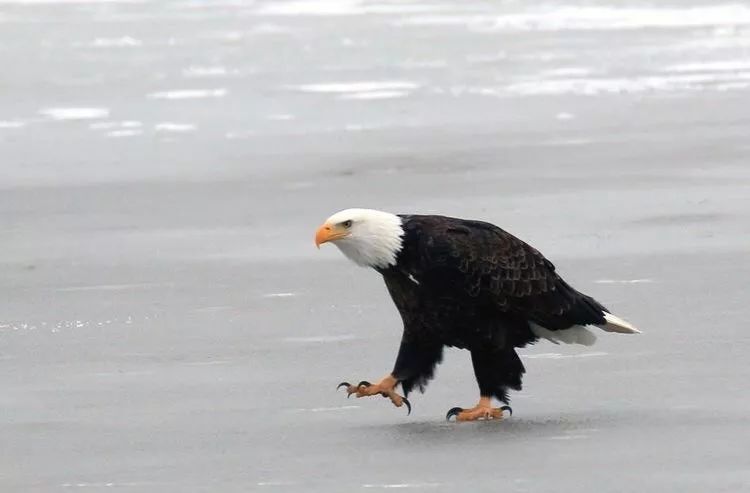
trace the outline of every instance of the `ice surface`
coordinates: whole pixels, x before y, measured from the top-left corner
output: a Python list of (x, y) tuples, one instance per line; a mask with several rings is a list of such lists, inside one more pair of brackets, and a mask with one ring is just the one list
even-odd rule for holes
[(81, 120), (105, 118), (109, 115), (109, 109), (105, 108), (67, 107), (56, 107), (39, 110), (39, 113), (50, 118), (57, 120)]
[(176, 100), (183, 99), (219, 98), (226, 96), (228, 91), (222, 87), (217, 89), (190, 89), (182, 90), (162, 91), (149, 94), (148, 97), (154, 99), (172, 99)]
[[(750, 26), (745, 3), (679, 2), (556, 2), (224, 1), (50, 2), (0, 1), (0, 63), (3, 67), (0, 109), (0, 485), (2, 493), (113, 490), (162, 493), (275, 491), (348, 492), (364, 490), (582, 492), (630, 491), (695, 493), (750, 490), (747, 297), (750, 262), (748, 135)], [(341, 381), (377, 380), (392, 368), (400, 338), (400, 319), (378, 274), (350, 265), (335, 248), (314, 248), (314, 229), (333, 212), (353, 205), (403, 212), (444, 213), (493, 221), (541, 249), (569, 281), (645, 331), (637, 336), (602, 334), (590, 349), (541, 343), (520, 351), (526, 370), (523, 392), (513, 393), (514, 417), (499, 423), (449, 424), (443, 420), (449, 407), (474, 405), (478, 395), (467, 352), (449, 350), (426, 394), (411, 394), (412, 415), (382, 399), (348, 399), (336, 386)], [(140, 46), (91, 46), (92, 40), (138, 39)]]

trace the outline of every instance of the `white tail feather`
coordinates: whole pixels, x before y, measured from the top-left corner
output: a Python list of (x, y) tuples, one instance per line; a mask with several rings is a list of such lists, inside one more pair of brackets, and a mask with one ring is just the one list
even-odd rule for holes
[[(578, 344), (588, 346), (594, 345), (596, 339), (596, 335), (587, 329), (588, 326), (575, 325), (567, 329), (552, 331), (530, 321), (530, 327), (533, 333), (538, 337), (546, 339), (556, 344), (564, 343), (567, 344)], [(595, 325), (603, 331), (627, 334), (641, 333), (642, 332), (626, 321), (614, 315), (605, 312), (604, 316), (606, 323), (601, 325)]]
[(604, 317), (607, 324), (597, 326), (602, 329), (609, 332), (623, 333), (626, 334), (640, 333), (642, 332), (626, 321), (610, 313), (604, 312)]
[(537, 336), (548, 340), (556, 344), (564, 343), (567, 344), (578, 344), (588, 346), (594, 345), (596, 339), (596, 335), (583, 326), (574, 326), (568, 329), (552, 331), (534, 323), (530, 323), (530, 327), (533, 333)]

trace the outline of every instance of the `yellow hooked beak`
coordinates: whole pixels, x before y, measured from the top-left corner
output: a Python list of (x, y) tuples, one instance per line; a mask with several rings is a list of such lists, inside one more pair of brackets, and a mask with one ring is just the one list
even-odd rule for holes
[(324, 243), (340, 239), (348, 235), (350, 233), (345, 228), (339, 225), (332, 225), (325, 223), (316, 230), (315, 241), (316, 247), (320, 248), (320, 245)]

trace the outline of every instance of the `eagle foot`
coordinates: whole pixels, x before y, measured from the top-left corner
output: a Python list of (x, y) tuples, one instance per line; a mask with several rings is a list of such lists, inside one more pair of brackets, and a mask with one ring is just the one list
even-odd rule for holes
[(512, 416), (512, 410), (510, 406), (505, 405), (498, 408), (495, 408), (490, 405), (489, 398), (485, 402), (484, 397), (475, 407), (468, 409), (464, 409), (457, 407), (450, 409), (446, 415), (446, 420), (450, 421), (452, 417), (456, 417), (456, 421), (498, 420), (503, 418), (503, 412), (506, 411)]
[(345, 386), (347, 393), (347, 397), (354, 395), (358, 398), (370, 396), (379, 395), (390, 399), (394, 406), (399, 407), (406, 406), (408, 416), (411, 411), (411, 406), (408, 399), (396, 393), (394, 389), (398, 382), (393, 377), (389, 375), (375, 385), (367, 381), (361, 381), (356, 386), (346, 382), (342, 382), (337, 386), (337, 390)]

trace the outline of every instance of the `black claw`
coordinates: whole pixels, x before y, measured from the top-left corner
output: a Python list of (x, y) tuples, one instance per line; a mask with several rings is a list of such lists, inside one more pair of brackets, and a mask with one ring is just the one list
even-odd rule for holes
[(505, 405), (498, 408), (502, 411), (507, 411), (512, 417), (513, 412), (511, 407), (507, 405)]
[(372, 385), (370, 382), (366, 381), (363, 380), (362, 382), (361, 380), (357, 386), (357, 388), (358, 388), (362, 386), (368, 387)]
[(450, 421), (451, 418), (456, 416), (461, 412), (463, 411), (463, 408), (458, 407), (454, 407), (449, 410), (446, 415), (446, 421)]
[(338, 390), (342, 387), (350, 387), (350, 384), (347, 382), (341, 382), (336, 388), (336, 390)]
[(408, 411), (406, 416), (410, 415), (411, 411), (411, 405), (408, 399), (404, 397), (403, 398), (403, 402), (406, 406)]

